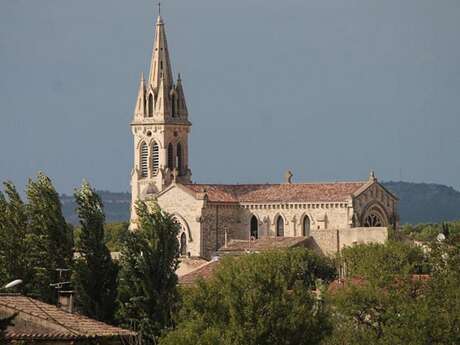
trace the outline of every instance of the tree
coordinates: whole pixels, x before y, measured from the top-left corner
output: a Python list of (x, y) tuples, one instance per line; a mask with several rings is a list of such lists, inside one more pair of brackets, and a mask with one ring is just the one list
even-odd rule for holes
[(31, 252), (32, 244), (28, 231), (28, 219), (26, 207), (15, 187), (11, 182), (4, 182), (4, 189), (5, 193), (0, 192), (0, 282), (6, 282), (21, 278), (24, 283), (19, 287), (25, 294), (31, 290), (31, 284), (34, 274), (34, 268), (28, 254)]
[(394, 241), (389, 241), (384, 244), (372, 243), (374, 244), (360, 244), (344, 248), (339, 256), (339, 260), (345, 268), (347, 277), (354, 277), (358, 276), (373, 281), (393, 281), (395, 275), (421, 274), (429, 272), (429, 266), (426, 257), (421, 248), (413, 245)]
[[(363, 278), (354, 284), (350, 282), (336, 291), (331, 291), (325, 299), (334, 311), (333, 318), (334, 330), (332, 336), (324, 340), (324, 345), (355, 344), (397, 345), (401, 344), (456, 344), (460, 342), (460, 293), (458, 287), (460, 283), (460, 248), (443, 243), (433, 245), (427, 257), (410, 254), (411, 248), (407, 247), (408, 251), (405, 256), (400, 252), (404, 245), (387, 244), (385, 250), (387, 254), (383, 256), (378, 253), (383, 248), (376, 249), (375, 245), (364, 245), (357, 251), (369, 254), (360, 256), (360, 269), (378, 265), (371, 271), (361, 270)], [(430, 275), (419, 276), (413, 274), (417, 267), (427, 267)], [(374, 271), (380, 271), (385, 279), (377, 278)], [(374, 260), (373, 252), (381, 259)], [(387, 258), (389, 262), (384, 263), (383, 258)]]
[(199, 282), (197, 286), (183, 291), (183, 305), (178, 317), (178, 327), (161, 339), (160, 345), (209, 345), (213, 344), (236, 345), (288, 345), (318, 344), (330, 330), (328, 314), (321, 301), (317, 300), (313, 291), (315, 287), (315, 278), (329, 281), (335, 277), (335, 271), (330, 261), (324, 258), (320, 258), (306, 249), (295, 249), (287, 251), (276, 251), (260, 254), (255, 254), (234, 258), (228, 257), (221, 260), (220, 267), (211, 280)]
[(74, 263), (74, 268), (73, 283), (76, 290), (76, 296), (77, 306), (83, 314), (101, 321), (109, 322), (113, 321), (116, 306), (117, 290), (117, 281), (118, 267), (112, 260), (110, 252), (107, 247), (104, 240), (105, 235), (104, 226), (105, 219), (102, 201), (94, 189), (92, 189), (88, 182), (84, 182), (79, 190), (77, 189), (74, 194), (77, 205), (77, 213), (79, 217), (81, 226), (80, 235), (76, 247), (79, 256)]
[(34, 248), (30, 255), (32, 260), (35, 264), (35, 269), (34, 284), (37, 296), (44, 301), (50, 303), (55, 303), (57, 298), (54, 288), (50, 287), (50, 284), (55, 282), (56, 276), (56, 269), (61, 268), (70, 268), (73, 256), (73, 238), (72, 229), (66, 222), (63, 216), (60, 202), (58, 194), (54, 188), (50, 179), (42, 173), (39, 173), (35, 181), (29, 180), (27, 188), (28, 203), (29, 231), (33, 238)]
[(0, 344), (6, 344), (5, 333), (8, 327), (13, 325), (13, 322), (16, 317), (18, 314), (16, 313), (12, 315), (4, 318), (0, 318)]
[(179, 226), (170, 215), (163, 212), (156, 206), (149, 208), (144, 202), (138, 202), (136, 207), (139, 221), (139, 230), (129, 233), (125, 240), (121, 258), (121, 270), (119, 280), (119, 310), (118, 315), (123, 325), (132, 328), (140, 333), (147, 344), (155, 343), (157, 339), (164, 330), (173, 327), (173, 321), (172, 317), (176, 307), (178, 296), (176, 287), (177, 279), (175, 272), (178, 266), (179, 246), (177, 238), (179, 231)]

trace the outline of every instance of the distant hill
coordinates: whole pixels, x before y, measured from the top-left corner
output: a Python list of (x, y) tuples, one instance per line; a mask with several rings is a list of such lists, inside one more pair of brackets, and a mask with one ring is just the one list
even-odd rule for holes
[[(423, 223), (437, 223), (443, 221), (447, 221), (460, 220), (460, 192), (450, 187), (444, 185), (420, 183), (396, 182), (387, 182), (383, 184), (400, 198), (400, 204), (401, 224), (408, 223), (414, 224)], [(130, 205), (131, 199), (130, 193), (115, 193), (107, 191), (98, 191), (104, 203), (107, 223), (116, 222), (129, 220)], [(78, 219), (75, 213), (75, 204), (73, 196), (62, 195), (61, 198), (64, 214), (68, 222), (74, 224), (78, 224)]]
[(418, 183), (396, 182), (387, 182), (383, 184), (400, 198), (400, 207), (401, 223), (408, 223), (412, 224), (423, 223), (438, 223), (442, 221), (449, 221), (460, 220), (460, 192), (448, 186), (438, 184)]
[[(131, 194), (126, 192), (124, 193), (104, 191), (98, 191), (99, 196), (101, 197), (103, 201), (107, 224), (108, 223), (128, 221), (130, 217), (130, 212)], [(74, 197), (63, 194), (61, 197), (62, 206), (64, 215), (67, 221), (72, 224), (78, 224), (79, 222), (78, 218), (75, 212), (76, 207)]]

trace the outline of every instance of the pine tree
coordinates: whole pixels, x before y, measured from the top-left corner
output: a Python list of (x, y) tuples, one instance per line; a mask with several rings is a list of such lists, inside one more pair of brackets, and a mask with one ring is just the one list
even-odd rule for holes
[(117, 281), (118, 267), (112, 260), (111, 255), (104, 241), (104, 223), (105, 219), (102, 202), (99, 196), (91, 187), (88, 182), (84, 182), (79, 190), (78, 188), (74, 194), (77, 205), (77, 213), (80, 219), (81, 229), (79, 240), (76, 247), (79, 257), (74, 264), (74, 274), (73, 281), (76, 293), (77, 306), (83, 314), (96, 319), (107, 322), (112, 322), (114, 315), (116, 305), (117, 291)]
[(29, 227), (32, 238), (33, 236), (34, 249), (31, 254), (31, 258), (35, 264), (34, 286), (36, 289), (36, 296), (48, 303), (55, 303), (57, 298), (55, 290), (50, 284), (56, 282), (56, 269), (61, 268), (69, 268), (71, 264), (73, 255), (73, 234), (72, 229), (66, 222), (63, 216), (59, 197), (49, 178), (42, 173), (39, 173), (35, 181), (30, 179), (27, 187), (28, 205)]
[(118, 315), (124, 325), (132, 328), (140, 333), (147, 344), (154, 344), (163, 331), (173, 326), (172, 315), (177, 304), (178, 295), (176, 290), (177, 278), (175, 271), (178, 267), (179, 247), (177, 237), (180, 229), (171, 216), (164, 213), (156, 206), (151, 211), (144, 202), (138, 202), (137, 211), (140, 227), (137, 231), (128, 234), (122, 251), (121, 268), (119, 283), (119, 299), (120, 307)]
[(28, 232), (28, 219), (26, 207), (15, 187), (11, 182), (4, 182), (4, 193), (0, 192), (0, 282), (8, 282), (17, 279), (22, 279), (24, 283), (18, 288), (24, 293), (31, 291), (31, 286), (34, 274), (34, 266), (30, 259), (30, 255), (32, 248), (32, 244), (30, 236)]

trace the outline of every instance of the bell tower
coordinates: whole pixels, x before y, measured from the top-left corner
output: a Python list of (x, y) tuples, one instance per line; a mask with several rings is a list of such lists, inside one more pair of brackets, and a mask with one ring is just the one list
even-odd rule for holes
[(188, 141), (191, 125), (188, 119), (188, 113), (180, 74), (174, 82), (163, 19), (159, 15), (155, 27), (155, 36), (151, 60), (149, 77), (146, 81), (143, 74), (141, 74), (137, 98), (131, 128), (134, 139), (134, 166), (132, 171), (131, 182), (132, 201), (131, 206), (131, 224), (132, 228), (136, 217), (134, 205), (137, 200), (155, 199), (156, 195), (172, 183), (191, 183), (191, 171), (188, 164), (189, 148)]

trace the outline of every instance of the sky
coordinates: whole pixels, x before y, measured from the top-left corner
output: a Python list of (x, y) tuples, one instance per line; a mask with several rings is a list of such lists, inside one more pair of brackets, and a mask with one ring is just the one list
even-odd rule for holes
[[(295, 182), (366, 179), (372, 168), (379, 179), (442, 183), (460, 190), (460, 2), (456, 0), (225, 0), (164, 0), (162, 6), (174, 72), (181, 72), (192, 128), (190, 139), (190, 163), (194, 181), (204, 183), (279, 183), (287, 169), (293, 170)], [(133, 158), (133, 140), (129, 126), (134, 108), (140, 73), (148, 73), (157, 8), (151, 0), (0, 0), (0, 181), (11, 180), (22, 190), (27, 180), (41, 170), (52, 178), (58, 191), (69, 194), (85, 178), (100, 190), (128, 191)]]

